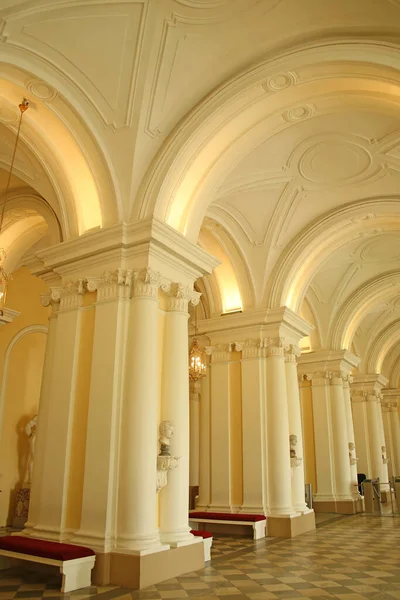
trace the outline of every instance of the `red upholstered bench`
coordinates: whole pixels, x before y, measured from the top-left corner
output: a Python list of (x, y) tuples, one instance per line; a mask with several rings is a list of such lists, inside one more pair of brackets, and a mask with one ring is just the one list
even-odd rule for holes
[(202, 537), (203, 539), (204, 551), (204, 558), (205, 562), (210, 561), (211, 559), (211, 549), (213, 541), (213, 535), (211, 532), (196, 530), (191, 530), (191, 534), (197, 537)]
[(95, 552), (88, 548), (74, 545), (55, 542), (20, 536), (5, 536), (0, 538), (0, 555), (16, 559), (50, 565), (59, 567), (62, 575), (62, 583), (61, 592), (68, 592), (82, 588), (87, 587), (91, 585), (91, 572), (95, 563)]
[(193, 523), (213, 523), (235, 525), (247, 525), (253, 527), (253, 539), (260, 539), (265, 538), (266, 524), (266, 518), (264, 515), (248, 514), (236, 514), (211, 512), (191, 511), (189, 514), (189, 522), (191, 527), (194, 527)]

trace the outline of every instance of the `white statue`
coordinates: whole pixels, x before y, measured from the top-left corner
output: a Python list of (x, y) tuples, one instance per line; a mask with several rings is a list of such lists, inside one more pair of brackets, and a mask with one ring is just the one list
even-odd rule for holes
[(27, 483), (30, 485), (32, 481), (32, 476), (34, 456), (35, 446), (36, 431), (37, 421), (37, 415), (35, 415), (28, 423), (25, 427), (25, 433), (28, 437), (29, 449), (28, 468), (27, 479)]
[(159, 426), (159, 430), (160, 438), (159, 436), (160, 450), (160, 456), (170, 456), (170, 446), (172, 437), (174, 433), (174, 428), (173, 424), (169, 421), (162, 421)]

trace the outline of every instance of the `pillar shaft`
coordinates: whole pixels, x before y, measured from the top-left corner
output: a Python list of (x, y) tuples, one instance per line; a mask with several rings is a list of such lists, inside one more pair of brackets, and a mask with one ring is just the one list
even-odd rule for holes
[(68, 502), (71, 450), (75, 405), (75, 397), (79, 359), (79, 351), (81, 336), (82, 298), (84, 291), (81, 281), (61, 288), (53, 288), (52, 293), (53, 300), (60, 299), (60, 305), (55, 336), (51, 341), (53, 358), (49, 360), (51, 374), (49, 380), (45, 375), (44, 386), (45, 399), (48, 391), (50, 396), (50, 404), (45, 401), (44, 408), (46, 416), (46, 430), (39, 446), (42, 452), (40, 502), (35, 498), (36, 486), (32, 491), (32, 503), (36, 521), (30, 535), (48, 539), (62, 540), (68, 535)]
[(346, 414), (343, 390), (343, 378), (334, 374), (331, 380), (330, 392), (331, 396), (332, 425), (335, 469), (335, 492), (338, 500), (346, 500), (352, 497), (351, 477), (349, 456), (348, 435), (348, 427), (346, 419)]
[(267, 393), (266, 405), (267, 427), (267, 446), (268, 468), (267, 472), (268, 490), (268, 512), (271, 516), (295, 513), (292, 503), (291, 482), (290, 448), (289, 441), (289, 424), (286, 381), (284, 349), (281, 345), (270, 345), (267, 349), (266, 369)]
[(210, 505), (211, 483), (211, 464), (210, 441), (210, 377), (208, 368), (207, 376), (201, 380), (200, 424), (199, 445), (199, 493), (198, 508), (205, 510)]
[(210, 392), (211, 396), (211, 406), (210, 413), (212, 426), (211, 431), (211, 500), (210, 509), (223, 512), (231, 512), (231, 467), (230, 396), (230, 365), (229, 361), (230, 355), (229, 348), (214, 350), (212, 355)]
[(354, 427), (355, 443), (357, 450), (357, 456), (358, 460), (357, 465), (357, 472), (360, 473), (365, 474), (367, 478), (371, 478), (371, 464), (369, 444), (368, 414), (367, 403), (367, 397), (365, 393), (360, 391), (357, 392), (352, 390), (351, 393), (351, 398), (353, 421)]
[(200, 431), (200, 382), (196, 382), (191, 381), (190, 384), (189, 400), (190, 406), (190, 442), (189, 465), (189, 487), (199, 486), (199, 457), (200, 445), (199, 441)]
[(317, 487), (316, 500), (325, 501), (333, 501), (335, 498), (335, 477), (334, 454), (334, 447), (331, 417), (331, 403), (328, 373), (315, 373), (312, 378), (312, 397), (314, 424), (316, 471)]
[[(292, 440), (293, 450), (297, 456), (291, 458), (292, 472), (292, 502), (296, 511), (300, 512), (304, 512), (308, 510), (305, 502), (304, 453), (300, 399), (298, 381), (296, 355), (293, 351), (286, 354), (285, 368), (288, 403), (289, 421), (289, 430), (290, 436), (296, 436)], [(293, 445), (293, 440), (297, 443)]]
[(390, 425), (392, 437), (392, 472), (394, 477), (400, 477), (400, 430), (398, 408), (397, 402), (393, 402), (391, 407), (390, 416)]
[(162, 406), (161, 410), (162, 420), (172, 422), (175, 430), (171, 445), (171, 454), (179, 458), (179, 465), (168, 473), (168, 484), (160, 492), (160, 532), (161, 540), (173, 546), (194, 542), (188, 523), (189, 497), (189, 386), (188, 363), (188, 306), (189, 296), (184, 294), (180, 288), (172, 292), (165, 317), (162, 386)]
[(357, 484), (358, 484), (357, 472), (357, 462), (355, 436), (351, 404), (350, 389), (351, 377), (344, 377), (343, 382), (343, 394), (346, 417), (348, 450), (350, 466), (351, 488), (351, 492), (353, 496), (359, 496)]
[(125, 393), (122, 412), (120, 454), (118, 485), (118, 525), (117, 548), (126, 551), (136, 552), (157, 550), (161, 545), (156, 525), (157, 505), (156, 490), (158, 398), (158, 276), (150, 270), (146, 270), (135, 279), (133, 286), (133, 297), (130, 304), (130, 313), (127, 344)]
[(369, 392), (367, 396), (367, 407), (368, 421), (369, 439), (371, 470), (371, 477), (374, 479), (379, 478), (382, 483), (388, 482), (388, 475), (387, 466), (383, 464), (382, 451), (382, 447), (384, 443), (382, 436), (383, 427), (382, 422), (382, 417), (379, 394), (375, 392)]
[(265, 496), (266, 484), (266, 461), (264, 433), (265, 429), (265, 398), (266, 392), (265, 363), (266, 359), (262, 357), (260, 348), (255, 344), (253, 345), (244, 345), (242, 351), (241, 375), (242, 387), (242, 426), (243, 458), (243, 501), (242, 510), (247, 513), (264, 514), (267, 504)]

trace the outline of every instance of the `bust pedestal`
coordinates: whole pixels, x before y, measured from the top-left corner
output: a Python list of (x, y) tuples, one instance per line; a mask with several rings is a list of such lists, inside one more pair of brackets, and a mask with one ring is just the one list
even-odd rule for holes
[(24, 487), (18, 490), (16, 498), (16, 503), (14, 516), (12, 524), (13, 528), (23, 528), (28, 519), (29, 506), (30, 496), (30, 488), (29, 484), (24, 484)]

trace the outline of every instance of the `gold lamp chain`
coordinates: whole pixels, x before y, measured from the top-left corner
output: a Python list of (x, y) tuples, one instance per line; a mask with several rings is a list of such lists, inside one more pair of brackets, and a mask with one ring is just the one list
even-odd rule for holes
[(8, 192), (15, 160), (18, 143), (20, 135), (22, 120), (24, 112), (28, 109), (29, 103), (25, 98), (19, 106), (20, 112), (20, 116), (18, 125), (17, 134), (14, 146), (12, 158), (4, 195), (4, 199), (1, 212), (0, 221), (0, 233), (1, 233), (3, 225), (5, 210), (7, 199)]

